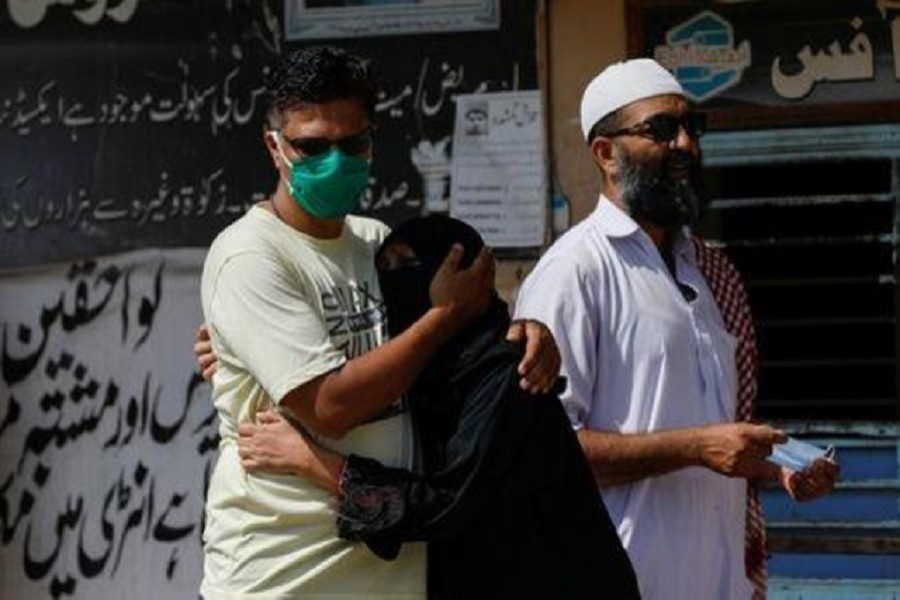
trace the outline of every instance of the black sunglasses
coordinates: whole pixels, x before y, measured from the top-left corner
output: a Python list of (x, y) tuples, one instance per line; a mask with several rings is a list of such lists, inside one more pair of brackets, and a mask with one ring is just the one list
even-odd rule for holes
[(371, 150), (374, 140), (374, 126), (369, 125), (360, 132), (333, 141), (323, 138), (296, 138), (292, 139), (285, 137), (282, 133), (282, 137), (300, 156), (309, 157), (319, 155), (327, 151), (332, 147), (336, 147), (347, 154), (357, 156), (366, 154)]
[(688, 111), (679, 116), (665, 113), (654, 115), (641, 122), (626, 128), (623, 128), (606, 135), (606, 137), (614, 137), (628, 135), (647, 137), (657, 143), (670, 143), (677, 138), (680, 129), (683, 128), (690, 138), (697, 140), (706, 132), (706, 114), (698, 111)]

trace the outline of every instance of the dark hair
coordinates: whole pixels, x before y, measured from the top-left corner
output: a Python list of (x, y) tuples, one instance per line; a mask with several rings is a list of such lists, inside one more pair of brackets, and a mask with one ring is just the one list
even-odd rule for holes
[(619, 108), (608, 114), (594, 124), (590, 130), (586, 144), (591, 145), (595, 138), (599, 136), (607, 136), (620, 128), (620, 119), (622, 108)]
[(282, 126), (284, 112), (304, 103), (318, 104), (345, 99), (357, 100), (371, 120), (374, 116), (376, 97), (376, 89), (370, 70), (368, 61), (357, 55), (332, 46), (313, 46), (294, 51), (283, 57), (273, 68), (266, 81), (268, 108), (266, 122), (271, 129)]

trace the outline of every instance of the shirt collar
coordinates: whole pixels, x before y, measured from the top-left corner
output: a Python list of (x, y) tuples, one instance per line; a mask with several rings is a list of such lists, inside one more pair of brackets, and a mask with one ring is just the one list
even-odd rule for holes
[(624, 211), (617, 205), (607, 198), (605, 195), (601, 194), (596, 208), (593, 214), (593, 218), (596, 222), (601, 231), (610, 237), (619, 238), (630, 236), (640, 231), (640, 226)]
[[(601, 231), (609, 237), (616, 238), (628, 237), (643, 232), (638, 223), (620, 207), (601, 193), (599, 200), (592, 217)], [(696, 252), (690, 241), (688, 228), (683, 228), (676, 236), (673, 245), (673, 251), (676, 255), (680, 255), (693, 265), (696, 261)]]

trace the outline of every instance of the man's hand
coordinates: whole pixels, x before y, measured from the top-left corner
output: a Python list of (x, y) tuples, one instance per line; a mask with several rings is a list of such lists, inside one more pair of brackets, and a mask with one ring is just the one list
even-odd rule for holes
[(766, 425), (758, 425), (746, 423), (724, 423), (699, 427), (696, 443), (699, 461), (702, 465), (721, 474), (731, 477), (754, 478), (766, 469), (766, 459), (771, 454), (773, 444), (785, 442), (787, 437), (783, 432)]
[(486, 311), (494, 294), (494, 260), (489, 249), (484, 247), (468, 269), (459, 270), (459, 265), (464, 253), (462, 245), (454, 244), (434, 276), (428, 289), (432, 307), (449, 310), (449, 321), (452, 328), (451, 335), (465, 328)]
[(265, 472), (289, 474), (305, 478), (333, 493), (337, 492), (340, 474), (344, 460), (341, 456), (325, 449), (317, 444), (304, 432), (294, 426), (277, 412), (273, 410), (257, 413), (257, 423), (241, 422), (238, 427), (238, 449), (242, 467), (249, 472)]
[(534, 320), (519, 320), (513, 322), (508, 331), (506, 339), (511, 342), (518, 343), (525, 342), (525, 353), (523, 359), (518, 367), (518, 372), (521, 376), (520, 385), (523, 389), (531, 393), (546, 393), (551, 391), (559, 376), (561, 363), (560, 353), (551, 332), (544, 324)]
[(800, 472), (795, 472), (782, 467), (780, 479), (783, 487), (795, 501), (804, 502), (820, 497), (833, 491), (837, 479), (840, 473), (840, 466), (831, 459), (821, 458), (814, 461), (812, 465)]
[(276, 411), (265, 411), (257, 413), (257, 423), (243, 422), (238, 425), (238, 446), (242, 467), (249, 472), (262, 471), (268, 472), (301, 475), (303, 465), (311, 453), (308, 439)]
[(217, 369), (217, 358), (212, 348), (211, 333), (208, 325), (204, 323), (197, 328), (195, 342), (193, 349), (198, 366), (204, 380), (210, 381)]

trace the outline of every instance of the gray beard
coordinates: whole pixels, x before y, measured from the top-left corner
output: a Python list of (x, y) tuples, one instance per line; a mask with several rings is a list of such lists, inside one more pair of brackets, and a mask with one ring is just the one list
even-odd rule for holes
[[(630, 215), (637, 221), (646, 221), (667, 229), (679, 229), (685, 225), (694, 226), (699, 217), (702, 201), (702, 184), (701, 169), (699, 160), (684, 153), (672, 153), (657, 164), (641, 163), (633, 159), (621, 150), (616, 160), (619, 173), (619, 184), (623, 201)], [(690, 161), (690, 167), (686, 176), (670, 174), (669, 164), (672, 159)]]

